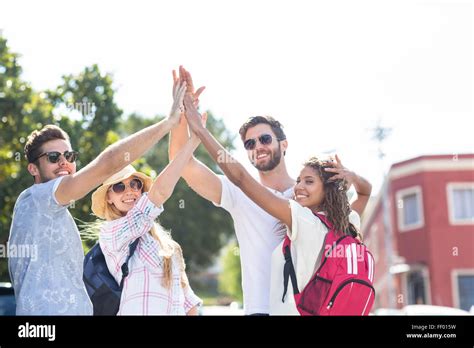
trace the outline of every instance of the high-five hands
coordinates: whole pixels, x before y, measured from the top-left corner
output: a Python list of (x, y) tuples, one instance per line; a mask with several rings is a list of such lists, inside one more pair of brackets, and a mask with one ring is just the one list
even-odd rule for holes
[[(203, 86), (194, 91), (194, 85), (191, 74), (183, 66), (179, 66), (179, 76), (174, 69), (172, 72), (173, 78), (173, 94), (174, 102), (172, 110), (176, 113), (180, 113), (177, 119), (182, 123), (187, 119), (190, 130), (190, 140), (199, 145), (200, 140), (196, 133), (197, 130), (205, 128), (207, 119), (207, 113), (199, 114), (197, 109), (199, 104), (199, 97), (206, 88)], [(185, 110), (186, 112), (186, 118), (185, 115)]]
[(172, 93), (173, 97), (173, 102), (171, 110), (167, 120), (170, 120), (173, 125), (178, 125), (181, 115), (184, 111), (184, 106), (183, 102), (187, 87), (186, 81), (179, 79), (175, 79), (175, 73), (173, 70), (173, 80), (174, 80)]
[(205, 86), (202, 86), (195, 91), (193, 82), (192, 77), (189, 71), (187, 71), (183, 66), (179, 66), (179, 77), (180, 79), (185, 81), (187, 85), (187, 88), (186, 93), (191, 95), (193, 98), (194, 104), (198, 109), (199, 103), (199, 96), (201, 95), (205, 88)]
[[(199, 102), (199, 96), (201, 95), (205, 88), (204, 86), (200, 87), (197, 91), (194, 91), (194, 86), (193, 81), (191, 75), (183, 66), (179, 66), (179, 77), (174, 69), (172, 72), (173, 78), (173, 92), (176, 85), (177, 87), (184, 82), (186, 84), (186, 88), (185, 93), (192, 96), (193, 102), (197, 109)], [(184, 107), (180, 108), (181, 115), (180, 120), (179, 118), (180, 123), (185, 121), (184, 114)]]

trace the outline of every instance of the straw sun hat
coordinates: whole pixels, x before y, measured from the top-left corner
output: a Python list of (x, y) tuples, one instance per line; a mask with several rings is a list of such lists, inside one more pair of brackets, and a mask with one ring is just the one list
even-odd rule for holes
[(114, 184), (122, 181), (132, 176), (139, 178), (143, 183), (143, 187), (142, 192), (148, 192), (153, 182), (153, 180), (148, 176), (135, 170), (135, 168), (131, 165), (129, 165), (117, 173), (106, 179), (102, 185), (96, 189), (96, 190), (92, 195), (92, 212), (100, 218), (105, 218), (105, 210), (107, 203), (106, 198), (107, 192), (110, 186)]

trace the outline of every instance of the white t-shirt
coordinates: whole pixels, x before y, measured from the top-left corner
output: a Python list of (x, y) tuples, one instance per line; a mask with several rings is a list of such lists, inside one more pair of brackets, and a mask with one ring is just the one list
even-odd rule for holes
[[(271, 268), (271, 256), (274, 249), (285, 237), (286, 226), (258, 206), (225, 176), (219, 175), (222, 185), (222, 194), (220, 206), (229, 212), (233, 218), (235, 231), (239, 245), (241, 262), (244, 309), (245, 314), (262, 313), (269, 313), (270, 276)], [(270, 191), (280, 196), (288, 198), (293, 197), (293, 187), (283, 193), (270, 189)]]
[[(290, 200), (290, 204), (292, 217), (292, 228), (287, 230), (287, 234), (291, 241), (291, 251), (292, 259), (296, 274), (299, 291), (302, 291), (311, 278), (319, 263), (321, 249), (322, 251), (325, 236), (328, 230), (318, 217), (315, 216), (310, 209), (302, 206), (294, 200)], [(282, 250), (283, 241), (275, 249), (272, 254), (270, 304), (270, 315), (300, 315), (295, 304), (291, 279), (288, 283), (288, 287), (284, 302), (282, 302), (282, 298), (284, 290), (283, 271), (285, 262)], [(349, 217), (349, 221), (360, 230), (360, 216), (353, 210)]]

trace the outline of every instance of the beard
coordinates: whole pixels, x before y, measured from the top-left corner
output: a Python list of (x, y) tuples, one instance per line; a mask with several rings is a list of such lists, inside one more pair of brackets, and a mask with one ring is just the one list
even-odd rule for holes
[(45, 173), (40, 170), (39, 173), (39, 177), (40, 183), (45, 183), (56, 178), (56, 176), (51, 176)]
[(57, 176), (53, 173), (49, 173), (42, 169), (41, 166), (38, 166), (39, 175), (39, 182), (41, 183), (45, 183), (52, 180), (57, 178), (59, 176)]
[(278, 147), (275, 151), (272, 151), (270, 155), (270, 159), (267, 163), (259, 165), (255, 161), (254, 166), (260, 171), (264, 171), (262, 172), (270, 171), (277, 167), (279, 164), (281, 160), (282, 153), (281, 152), (280, 143)]

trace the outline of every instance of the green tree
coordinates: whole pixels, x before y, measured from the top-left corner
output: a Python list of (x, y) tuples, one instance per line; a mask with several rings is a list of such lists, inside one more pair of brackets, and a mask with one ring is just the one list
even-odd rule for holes
[(63, 76), (63, 83), (54, 91), (49, 91), (48, 96), (54, 106), (60, 110), (65, 110), (65, 116), (77, 119), (72, 130), (74, 137), (82, 151), (81, 160), (86, 164), (93, 160), (105, 147), (117, 139), (117, 136), (111, 133), (116, 131), (121, 120), (123, 112), (117, 105), (114, 100), (113, 77), (109, 74), (102, 74), (97, 64), (90, 67), (86, 67), (80, 74)]
[[(51, 113), (52, 107), (44, 94), (35, 93), (27, 82), (21, 79), (22, 68), (18, 63), (19, 55), (10, 51), (6, 39), (0, 36), (0, 160), (1, 164), (0, 169), (0, 244), (5, 248), (10, 226), (14, 204), (18, 196), (22, 191), (33, 183), (32, 178), (26, 170), (26, 161), (23, 155), (23, 148), (28, 135), (34, 129), (38, 128), (47, 123), (56, 123)], [(7, 263), (5, 258), (0, 258), (0, 281), (8, 279)]]
[(218, 286), (220, 292), (227, 294), (233, 297), (242, 303), (243, 301), (243, 295), (241, 283), (242, 282), (241, 273), (241, 269), (239, 248), (236, 242), (230, 242), (225, 248), (221, 257), (222, 271), (219, 276), (218, 280), (219, 284)]
[[(56, 117), (60, 119), (59, 124), (70, 136), (72, 147), (80, 153), (77, 165), (78, 170), (94, 160), (106, 147), (119, 139), (117, 131), (122, 118), (123, 111), (116, 104), (114, 98), (113, 77), (109, 74), (102, 73), (96, 64), (86, 68), (80, 74), (63, 76), (63, 83), (54, 90), (47, 92), (48, 99), (53, 106)], [(92, 192), (72, 205), (70, 211), (79, 225), (96, 220), (90, 209)], [(92, 243), (87, 243), (86, 250), (90, 247)]]

